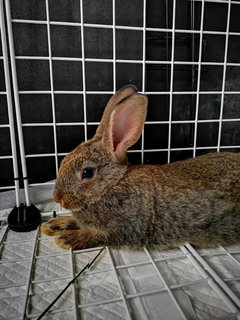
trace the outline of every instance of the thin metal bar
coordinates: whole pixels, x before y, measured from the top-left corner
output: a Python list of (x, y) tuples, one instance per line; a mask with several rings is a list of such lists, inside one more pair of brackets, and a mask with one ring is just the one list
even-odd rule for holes
[[(72, 285), (72, 289), (73, 303), (74, 319), (77, 320), (78, 318), (78, 314), (77, 299), (77, 295), (76, 291), (75, 282), (73, 282)], [(71, 269), (72, 273), (72, 278), (74, 278), (76, 274), (75, 273), (74, 269), (75, 269), (74, 263), (74, 259), (73, 250), (71, 249), (69, 253)]]
[(199, 110), (200, 90), (200, 84), (201, 74), (202, 56), (202, 52), (203, 34), (203, 30), (204, 10), (204, 4), (205, 4), (204, 0), (202, 0), (201, 15), (200, 30), (199, 47), (198, 68), (197, 87), (196, 101), (195, 120), (193, 144), (193, 157), (197, 156), (196, 155), (197, 138), (198, 128), (198, 116)]
[[(143, 31), (142, 44), (143, 48), (142, 57), (142, 93), (145, 93), (146, 87), (146, 63), (145, 65), (146, 57), (146, 0), (143, 0)], [(142, 131), (141, 144), (141, 162), (143, 165), (144, 161), (144, 138), (145, 132), (144, 127)]]
[[(219, 4), (223, 3), (227, 4), (228, 2), (228, 0), (204, 0), (205, 2), (214, 3), (221, 3)], [(239, 6), (240, 2), (238, 1), (233, 1), (235, 0), (231, 1), (233, 4), (238, 4)], [(203, 1), (201, 0), (193, 0), (196, 2)]]
[(112, 0), (112, 7), (113, 13), (112, 11), (113, 25), (113, 91), (115, 94), (116, 90), (116, 27), (115, 29), (116, 24), (115, 11), (116, 11), (115, 0)]
[(0, 248), (4, 242), (8, 231), (8, 227), (5, 227), (5, 229), (2, 236), (0, 240)]
[[(19, 91), (19, 94), (51, 94), (51, 91), (40, 91), (42, 90), (37, 91), (31, 90), (33, 91)], [(146, 91), (145, 94), (150, 95), (169, 95), (171, 91)], [(83, 91), (71, 91), (68, 90), (64, 91), (54, 91), (54, 94), (83, 94)], [(197, 91), (187, 91), (183, 90), (185, 91), (173, 91), (172, 94), (181, 95), (189, 94), (190, 95), (197, 94)], [(86, 91), (86, 94), (108, 94), (110, 95), (115, 93), (112, 91)], [(210, 95), (215, 95), (217, 94), (221, 95), (222, 91), (200, 91), (199, 94)], [(239, 95), (240, 91), (225, 91), (225, 94)]]
[(16, 144), (16, 140), (14, 124), (13, 112), (12, 97), (11, 93), (10, 74), (9, 70), (10, 68), (8, 59), (7, 46), (7, 39), (6, 32), (4, 15), (3, 8), (3, 0), (0, 0), (0, 21), (1, 37), (3, 56), (5, 83), (7, 95), (7, 101), (8, 115), (10, 127), (10, 138), (11, 144), (12, 158), (14, 178), (15, 193), (16, 205), (18, 208), (20, 205), (19, 183), (19, 179), (18, 181), (19, 176), (17, 158)]
[[(20, 19), (13, 19), (12, 21), (13, 23), (34, 24), (45, 24), (48, 23), (44, 20), (40, 20)], [(55, 21), (50, 21), (50, 25), (65, 26), (82, 27), (82, 23), (71, 22)], [(85, 27), (92, 28), (100, 28), (109, 29), (113, 28), (113, 25), (98, 24), (88, 23), (83, 23), (84, 28)], [(142, 31), (143, 27), (130, 26), (126, 26), (116, 25), (116, 29), (123, 30), (129, 30)], [(152, 27), (148, 27), (147, 26), (146, 31), (167, 32), (172, 32), (172, 28), (162, 28)], [(197, 34), (201, 31), (197, 30), (179, 29), (178, 29), (174, 30), (179, 33), (193, 33)], [(224, 31), (203, 30), (204, 34), (216, 34), (223, 35)], [(240, 33), (240, 32), (231, 32), (228, 34), (233, 35), (239, 35)], [(232, 4), (239, 4), (238, 2), (232, 1)], [(205, 0), (206, 3), (209, 0)], [(226, 0), (226, 3), (228, 3), (228, 0)], [(201, 0), (196, 0), (199, 1), (203, 1)]]
[[(114, 59), (92, 58), (85, 58), (85, 62), (107, 63), (111, 63), (118, 62), (116, 63), (137, 64), (141, 64), (146, 63), (144, 64), (159, 65), (171, 65), (171, 61), (167, 60), (147, 60), (145, 61), (141, 59), (137, 60), (120, 59), (112, 58)], [(16, 56), (15, 59), (18, 60), (40, 60), (45, 61), (49, 60), (49, 56)], [(72, 57), (51, 57), (52, 61), (75, 61), (82, 62), (83, 60), (82, 58)], [(174, 61), (174, 65), (191, 66), (198, 66), (198, 62), (192, 61)], [(211, 62), (207, 61), (209, 62), (201, 62), (202, 67), (203, 66), (224, 66), (224, 62)], [(240, 63), (226, 62), (226, 66), (230, 66), (239, 67)], [(2, 92), (3, 95), (6, 92)]]
[[(54, 125), (51, 123), (26, 123), (21, 126), (26, 127), (50, 127)], [(83, 126), (84, 124), (84, 122), (64, 122), (60, 123), (56, 123), (56, 126)], [(195, 120), (172, 120), (171, 123), (174, 124), (185, 124), (183, 123), (190, 124), (194, 124), (195, 122)], [(147, 121), (144, 123), (148, 125), (161, 124), (169, 124), (169, 120), (165, 120), (167, 121)], [(198, 123), (217, 123), (221, 120), (217, 119), (206, 119), (202, 120), (198, 120)], [(222, 119), (222, 122), (240, 122), (240, 118), (233, 118), (231, 119)], [(89, 127), (90, 126), (94, 126), (99, 125), (99, 122), (88, 122)], [(51, 155), (53, 154), (48, 154)], [(9, 157), (11, 156), (6, 156)]]
[(82, 72), (83, 98), (84, 123), (84, 132), (85, 140), (86, 142), (88, 137), (87, 132), (87, 113), (86, 94), (86, 84), (85, 65), (85, 53), (84, 34), (84, 23), (83, 4), (83, 0), (80, 0), (80, 8), (81, 26), (81, 39), (82, 57)]
[(149, 251), (145, 248), (144, 249), (144, 250), (150, 261), (151, 261), (152, 265), (154, 268), (161, 281), (164, 285), (165, 289), (168, 293), (176, 307), (179, 312), (180, 315), (182, 319), (187, 320), (187, 319), (180, 306), (173, 294), (170, 288), (160, 272), (152, 256)]
[(10, 190), (15, 189), (15, 188), (14, 184), (13, 186), (8, 186), (0, 187), (0, 190)]
[(167, 158), (168, 164), (170, 161), (171, 152), (170, 154), (171, 145), (171, 129), (172, 113), (173, 99), (173, 95), (174, 75), (174, 64), (175, 44), (175, 26), (176, 6), (176, 0), (173, 0), (173, 8), (172, 27), (172, 44), (171, 59), (171, 63), (170, 82), (170, 86), (169, 105), (169, 117), (168, 136), (168, 160)]
[(20, 104), (18, 92), (18, 87), (16, 67), (15, 54), (12, 26), (11, 17), (10, 1), (5, 0), (5, 3), (7, 23), (8, 34), (9, 46), (9, 50), (11, 63), (12, 79), (14, 95), (15, 107), (17, 123), (17, 126), (19, 142), (20, 153), (22, 169), (24, 180), (24, 186), (26, 205), (30, 206), (29, 188), (28, 183), (28, 179), (25, 155), (25, 151), (23, 135), (22, 126), (20, 107)]
[[(65, 307), (63, 308), (51, 310), (47, 313), (50, 315), (54, 315), (60, 313), (68, 312), (69, 311), (73, 311), (72, 308), (68, 307)], [(30, 319), (35, 318), (35, 320), (36, 320), (36, 318), (40, 316), (40, 313), (35, 313), (33, 314), (28, 314), (26, 315), (27, 319)], [(48, 317), (44, 319), (46, 319), (46, 320), (50, 318)], [(8, 319), (11, 320), (13, 319)], [(16, 320), (18, 320), (17, 318)]]
[(27, 277), (26, 292), (24, 300), (23, 308), (23, 312), (21, 318), (23, 320), (25, 319), (26, 312), (27, 308), (28, 296), (30, 288), (31, 283), (31, 279), (33, 271), (33, 266), (36, 253), (38, 241), (39, 229), (39, 227), (38, 227), (35, 235), (33, 249), (30, 262), (29, 265), (29, 272)]
[(0, 286), (0, 290), (11, 289), (9, 288), (23, 287), (27, 284), (24, 283), (19, 283), (15, 284), (8, 285), (2, 286)]
[(116, 280), (118, 285), (121, 297), (121, 301), (122, 301), (126, 311), (126, 319), (131, 320), (132, 320), (131, 313), (131, 312), (127, 303), (126, 296), (125, 298), (124, 292), (122, 286), (118, 277), (117, 271), (113, 260), (112, 257), (111, 253), (108, 247), (106, 247), (106, 250), (108, 254), (111, 264), (115, 277)]
[(100, 305), (112, 303), (117, 302), (121, 302), (121, 298), (111, 298), (113, 299), (108, 299), (103, 301), (99, 301), (90, 303), (80, 304), (79, 303), (78, 308), (83, 309), (83, 308), (87, 308)]
[(223, 111), (224, 105), (224, 100), (225, 94), (224, 96), (225, 86), (226, 76), (226, 72), (227, 66), (226, 68), (227, 60), (228, 48), (229, 30), (230, 23), (231, 5), (231, 0), (228, 0), (228, 9), (227, 20), (226, 29), (225, 44), (224, 61), (223, 70), (222, 87), (221, 102), (220, 111), (219, 122), (218, 139), (218, 144), (217, 142), (218, 147), (217, 150), (219, 153), (220, 149), (221, 140), (222, 126)]
[[(54, 157), (54, 154), (30, 154), (25, 156), (28, 158)], [(193, 150), (193, 147), (185, 147), (179, 148), (170, 148), (170, 151), (188, 151)], [(217, 151), (217, 145), (211, 145), (213, 146), (196, 147), (196, 150), (205, 150), (216, 149)], [(144, 152), (149, 152), (164, 151), (168, 151), (168, 148), (161, 148), (149, 149), (145, 148)], [(238, 145), (234, 145), (226, 146), (228, 145), (224, 146), (220, 146), (220, 149), (236, 149), (240, 148), (240, 146)], [(133, 149), (128, 151), (129, 153), (138, 152), (142, 152), (142, 150), (140, 149)], [(44, 184), (42, 183), (31, 183), (33, 184), (29, 184), (29, 186), (41, 186)], [(49, 182), (45, 182), (44, 185), (51, 185), (55, 184), (54, 180)], [(148, 123), (151, 124), (163, 124), (165, 125), (169, 123), (167, 122), (157, 122), (155, 123)], [(66, 153), (59, 153), (59, 156), (65, 156), (68, 154)], [(7, 187), (0, 187), (1, 188), (5, 189)], [(13, 186), (9, 186), (10, 189)], [(180, 123), (184, 123), (186, 122), (182, 122)], [(1, 161), (1, 156), (0, 159)]]
[[(0, 265), (3, 264), (9, 264), (19, 262), (29, 261), (31, 259), (27, 258), (13, 259), (6, 259), (2, 258), (4, 259), (0, 260)], [(1, 246), (1, 242), (0, 244)]]
[(52, 115), (53, 119), (53, 134), (54, 142), (55, 160), (55, 164), (56, 176), (58, 173), (58, 165), (59, 167), (58, 159), (57, 140), (56, 121), (55, 105), (54, 94), (53, 72), (52, 57), (52, 51), (51, 38), (50, 25), (49, 8), (49, 4), (48, 0), (46, 0), (45, 3), (46, 8), (47, 28), (48, 51), (49, 57), (49, 66), (50, 78), (51, 98)]

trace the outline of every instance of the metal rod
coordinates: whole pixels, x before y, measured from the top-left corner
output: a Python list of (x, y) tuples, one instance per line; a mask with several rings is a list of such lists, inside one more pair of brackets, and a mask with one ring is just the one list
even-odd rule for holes
[(231, 11), (231, 0), (228, 0), (228, 11), (227, 16), (226, 31), (225, 42), (224, 61), (223, 69), (222, 88), (221, 101), (220, 112), (219, 121), (218, 140), (218, 147), (217, 151), (220, 151), (221, 139), (222, 129), (223, 111), (224, 105), (224, 101), (225, 93), (224, 95), (225, 88), (227, 65), (228, 46), (229, 34), (230, 19)]
[(56, 121), (55, 103), (54, 96), (54, 89), (53, 74), (52, 55), (51, 37), (50, 26), (49, 8), (49, 4), (48, 0), (46, 0), (46, 7), (47, 27), (47, 34), (49, 59), (49, 69), (50, 77), (51, 97), (51, 102), (52, 110), (53, 124), (52, 122), (53, 128), (54, 145), (55, 159), (55, 164), (56, 176), (58, 173), (58, 165), (59, 167), (58, 158), (57, 140)]
[(23, 135), (22, 126), (20, 107), (20, 103), (19, 99), (18, 88), (17, 75), (16, 68), (15, 53), (13, 36), (11, 16), (10, 1), (6, 0), (5, 3), (6, 10), (7, 26), (8, 31), (9, 49), (11, 64), (12, 77), (14, 96), (16, 116), (17, 122), (17, 126), (19, 142), (21, 162), (22, 167), (23, 177), (26, 205), (30, 207), (30, 202), (29, 191), (27, 169), (26, 164), (25, 151)]
[(83, 20), (84, 22), (83, 5), (83, 0), (80, 0), (80, 8), (81, 26), (81, 39), (82, 57), (82, 74), (83, 98), (83, 104), (84, 122), (84, 132), (85, 140), (86, 142), (88, 137), (87, 130), (87, 112), (86, 93), (86, 83), (85, 64), (85, 52), (84, 33), (84, 27)]
[(0, 0), (0, 20), (2, 48), (3, 54), (4, 70), (5, 80), (7, 99), (8, 114), (10, 127), (9, 126), (10, 131), (10, 135), (12, 155), (13, 168), (14, 178), (16, 205), (18, 208), (20, 205), (20, 199), (19, 180), (19, 176), (17, 158), (16, 144), (16, 140), (14, 124), (13, 110), (10, 79), (10, 74), (9, 69), (10, 69), (7, 50), (7, 37), (6, 32), (4, 15), (3, 8), (3, 0)]

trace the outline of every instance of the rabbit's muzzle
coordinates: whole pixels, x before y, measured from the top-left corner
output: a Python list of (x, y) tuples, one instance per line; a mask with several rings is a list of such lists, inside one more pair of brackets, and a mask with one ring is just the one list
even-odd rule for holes
[(74, 195), (70, 194), (64, 194), (58, 193), (55, 189), (54, 194), (54, 200), (58, 203), (60, 203), (63, 208), (68, 209), (72, 211), (76, 211), (80, 209), (82, 207), (82, 203), (76, 198), (75, 197)]

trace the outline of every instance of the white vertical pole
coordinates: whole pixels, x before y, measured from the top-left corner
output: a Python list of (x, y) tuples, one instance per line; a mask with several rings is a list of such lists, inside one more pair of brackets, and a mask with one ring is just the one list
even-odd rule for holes
[[(142, 92), (145, 93), (145, 79), (146, 69), (145, 71), (146, 65), (145, 66), (146, 56), (146, 0), (143, 0), (143, 45), (143, 55), (142, 60), (143, 58), (142, 65)], [(141, 150), (141, 162), (143, 165), (144, 161), (144, 128), (142, 132)]]
[(80, 0), (80, 9), (81, 27), (81, 38), (82, 56), (82, 72), (83, 98), (84, 117), (84, 128), (85, 142), (87, 139), (87, 119), (86, 100), (86, 86), (85, 67), (85, 55), (84, 36), (84, 28), (83, 9), (83, 0)]
[(112, 1), (113, 18), (113, 91), (115, 94), (116, 90), (116, 27), (115, 10), (115, 0)]
[(51, 96), (52, 111), (53, 119), (53, 126), (54, 142), (55, 162), (56, 172), (56, 176), (58, 173), (58, 159), (57, 140), (56, 123), (55, 106), (54, 93), (53, 74), (52, 58), (51, 39), (50, 27), (49, 8), (49, 4), (48, 0), (46, 0), (46, 7), (47, 27), (47, 35), (48, 41), (49, 61), (49, 70), (50, 76)]
[(171, 134), (172, 116), (172, 112), (173, 96), (174, 70), (174, 62), (175, 44), (175, 25), (176, 7), (176, 0), (173, 0), (173, 8), (172, 27), (172, 43), (171, 62), (171, 67), (170, 84), (170, 88), (169, 107), (169, 124), (168, 143), (168, 163), (170, 162), (170, 158), (171, 142)]
[(224, 56), (223, 75), (222, 83), (221, 102), (220, 112), (219, 123), (218, 142), (217, 149), (218, 153), (220, 151), (221, 137), (222, 127), (223, 109), (224, 106), (225, 86), (226, 77), (227, 61), (228, 48), (229, 32), (230, 19), (231, 9), (231, 0), (228, 0), (228, 11), (226, 29), (225, 48)]
[(3, 0), (0, 0), (0, 19), (1, 37), (2, 45), (3, 57), (4, 67), (5, 81), (7, 97), (7, 103), (9, 120), (10, 128), (10, 136), (12, 153), (14, 178), (15, 190), (16, 202), (16, 206), (19, 207), (20, 206), (19, 187), (19, 177), (17, 159), (16, 144), (16, 140), (14, 126), (13, 110), (12, 101), (9, 68), (9, 63), (8, 59), (7, 48), (6, 31), (4, 18), (3, 7)]
[(6, 8), (7, 28), (8, 30), (9, 48), (11, 64), (12, 76), (15, 106), (16, 115), (17, 123), (18, 134), (20, 150), (21, 162), (24, 182), (24, 186), (26, 205), (30, 206), (29, 190), (27, 174), (24, 143), (23, 136), (21, 116), (20, 107), (17, 78), (16, 67), (15, 54), (13, 36), (12, 28), (11, 13), (10, 4), (10, 0), (6, 0), (5, 3)]
[(198, 68), (197, 87), (196, 101), (195, 120), (194, 134), (193, 151), (193, 157), (197, 156), (196, 155), (197, 140), (198, 120), (199, 107), (200, 89), (201, 70), (202, 52), (203, 35), (203, 31), (204, 11), (204, 4), (205, 4), (204, 0), (202, 0), (201, 15), (200, 33), (199, 38), (199, 51)]

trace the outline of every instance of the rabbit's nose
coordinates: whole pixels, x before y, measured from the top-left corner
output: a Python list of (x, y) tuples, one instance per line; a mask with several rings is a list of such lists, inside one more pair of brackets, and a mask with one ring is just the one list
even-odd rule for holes
[(71, 195), (67, 194), (64, 194), (59, 200), (59, 204), (60, 202), (61, 206), (67, 209), (69, 209), (71, 205), (72, 198)]
[(62, 195), (55, 190), (54, 193), (54, 198), (55, 202), (60, 203), (61, 203)]

